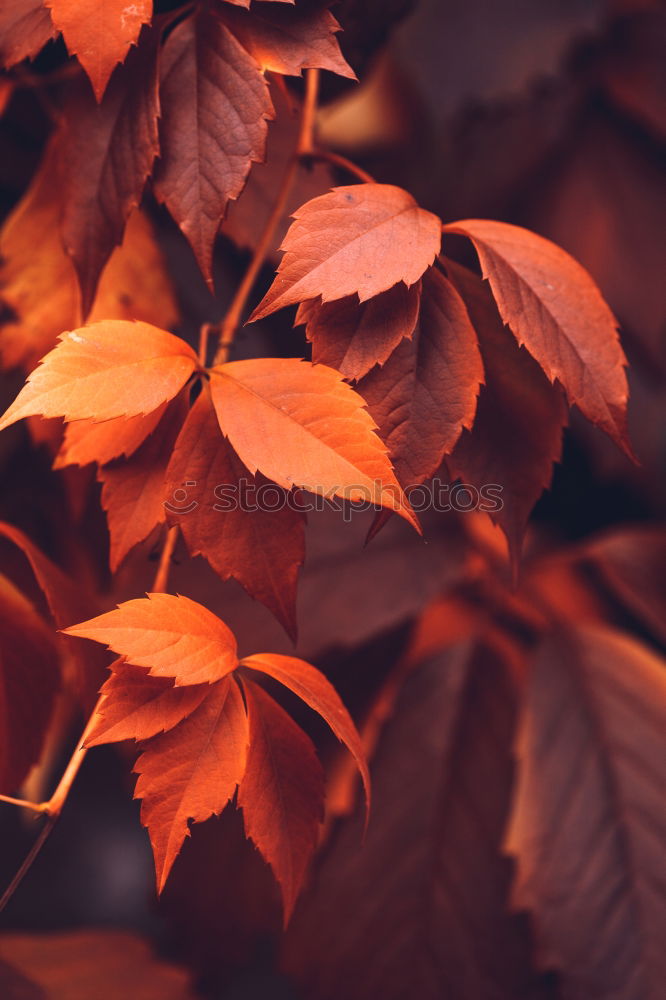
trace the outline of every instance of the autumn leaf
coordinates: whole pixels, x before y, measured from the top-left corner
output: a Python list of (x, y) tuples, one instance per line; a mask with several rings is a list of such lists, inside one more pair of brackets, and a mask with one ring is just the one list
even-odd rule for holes
[(497, 497), (502, 504), (489, 515), (503, 530), (509, 542), (513, 563), (517, 564), (525, 528), (532, 508), (552, 479), (553, 464), (561, 458), (563, 428), (567, 421), (567, 408), (561, 389), (550, 384), (538, 365), (523, 348), (518, 347), (502, 323), (490, 293), (476, 276), (447, 260), (447, 268), (462, 295), (478, 335), (485, 373), (485, 383), (480, 392), (475, 420), (472, 428), (463, 432), (447, 463), (450, 473), (478, 490), (487, 485), (502, 488)]
[(121, 456), (129, 457), (134, 454), (141, 445), (160, 423), (168, 404), (163, 403), (145, 416), (141, 414), (130, 418), (120, 417), (100, 422), (89, 420), (76, 420), (67, 424), (62, 444), (54, 462), (54, 468), (63, 468), (70, 464), (82, 466), (93, 463), (97, 463), (102, 466)]
[(95, 722), (85, 742), (87, 747), (125, 740), (145, 741), (161, 733), (172, 729), (190, 715), (199, 706), (210, 690), (210, 685), (204, 683), (178, 687), (170, 677), (152, 677), (147, 669), (130, 664), (121, 659), (110, 666), (111, 674), (101, 689), (102, 700), (97, 711)]
[(27, 58), (31, 59), (35, 57), (48, 41), (55, 37), (56, 31), (47, 8), (41, 0), (2, 0), (0, 7), (0, 62), (7, 69)]
[(0, 422), (0, 430), (27, 416), (63, 417), (68, 420), (89, 420), (102, 421), (120, 417), (131, 417), (148, 414), (176, 395), (197, 367), (196, 355), (185, 342), (169, 333), (145, 323), (115, 320), (97, 323), (62, 335), (58, 344), (43, 360), (40, 366), (30, 375), (26, 384)]
[[(395, 478), (383, 444), (374, 432), (374, 424), (358, 394), (342, 381), (340, 374), (329, 368), (292, 359), (262, 359), (227, 363), (211, 370), (211, 393), (220, 427), (245, 466), (254, 474), (257, 470), (286, 489), (297, 486), (321, 495), (334, 495), (386, 506), (416, 525), (416, 520)], [(273, 442), (280, 440), (280, 447), (277, 451)]]
[[(270, 485), (260, 477), (252, 476), (238, 458), (226, 439), (221, 436), (208, 386), (204, 385), (187, 418), (173, 450), (161, 496), (162, 501), (167, 500), (167, 518), (171, 524), (178, 524), (191, 555), (203, 555), (222, 580), (233, 576), (251, 596), (265, 604), (293, 637), (296, 632), (296, 588), (298, 573), (305, 556), (304, 515), (287, 503), (287, 495), (281, 487)], [(177, 497), (179, 489), (184, 491), (188, 498), (181, 512), (171, 498)], [(261, 488), (271, 503), (260, 504), (258, 492)], [(241, 493), (243, 483), (247, 494)]]
[(307, 203), (294, 213), (295, 219), (281, 247), (285, 252), (273, 285), (249, 319), (258, 320), (286, 306), (319, 297), (326, 302), (354, 294), (364, 301), (389, 289), (401, 280), (407, 285), (414, 285), (434, 260), (441, 243), (441, 223), (437, 217), (420, 208), (408, 192), (389, 184), (362, 184), (335, 188), (329, 193)]
[(114, 610), (83, 623), (65, 629), (66, 634), (78, 636), (106, 644), (109, 648), (135, 665), (148, 668), (152, 676), (173, 678), (176, 684), (185, 685), (216, 682), (234, 670), (238, 664), (235, 638), (225, 624), (203, 606), (183, 596), (155, 593), (146, 598), (127, 601)]
[(15, 793), (40, 755), (54, 707), (55, 697), (60, 685), (60, 668), (55, 636), (28, 599), (7, 579), (0, 575), (0, 790), (5, 793)]
[(167, 40), (162, 57), (161, 78), (162, 117), (160, 126), (161, 156), (154, 183), (156, 196), (164, 202), (189, 241), (207, 282), (212, 283), (212, 249), (228, 200), (239, 197), (252, 163), (263, 159), (266, 144), (267, 122), (273, 112), (267, 84), (254, 59), (211, 10), (202, 9), (176, 27)]
[(238, 805), (242, 809), (246, 834), (256, 845), (273, 870), (282, 890), (284, 905), (284, 925), (288, 922), (301, 889), (309, 861), (316, 846), (319, 826), (323, 817), (324, 775), (310, 739), (262, 688), (248, 680), (243, 680), (243, 688), (248, 709), (250, 747), (245, 771), (238, 790)]
[(628, 391), (625, 369), (626, 360), (617, 336), (617, 322), (593, 281), (584, 268), (555, 244), (529, 231), (503, 223), (480, 220), (467, 220), (446, 225), (445, 231), (464, 234), (472, 240), (479, 256), (483, 275), (489, 282), (503, 320), (541, 366), (551, 382), (558, 381), (564, 389), (571, 405), (575, 404), (590, 421), (603, 429), (631, 457), (625, 420)]
[(92, 306), (99, 277), (115, 246), (121, 243), (127, 221), (133, 209), (139, 205), (145, 185), (158, 152), (158, 120), (159, 112), (157, 58), (160, 35), (159, 30), (143, 28), (139, 47), (131, 49), (123, 66), (115, 73), (99, 106), (85, 81), (76, 81), (66, 94), (63, 112), (64, 123), (55, 140), (66, 163), (63, 203), (62, 235), (65, 248), (73, 260), (80, 281), (83, 315), (87, 315)]
[(666, 719), (666, 686), (663, 660), (646, 647), (626, 635), (604, 627), (576, 627), (544, 640), (534, 664), (517, 744), (519, 776), (505, 845), (518, 861), (512, 905), (529, 910), (537, 931), (537, 957), (541, 967), (559, 970), (568, 995), (660, 997), (666, 970), (661, 942), (666, 912), (666, 900), (659, 846), (666, 834), (660, 790), (665, 782), (663, 736)]
[(294, 657), (279, 654), (261, 653), (246, 657), (241, 661), (241, 665), (265, 674), (278, 681), (299, 697), (324, 719), (341, 742), (343, 742), (353, 756), (363, 781), (368, 811), (370, 804), (370, 779), (360, 738), (352, 720), (334, 688), (323, 674), (305, 661)]
[(362, 303), (353, 295), (324, 304), (318, 299), (306, 301), (299, 306), (294, 325), (305, 324), (307, 339), (313, 343), (312, 360), (336, 369), (348, 379), (359, 380), (376, 364), (383, 365), (402, 340), (412, 337), (417, 323), (421, 294), (420, 282), (408, 288), (401, 282), (392, 288)]
[(301, 75), (304, 68), (317, 68), (327, 70), (348, 78), (356, 79), (355, 74), (342, 55), (335, 33), (341, 29), (333, 15), (326, 9), (301, 10), (293, 7), (273, 7), (263, 3), (255, 3), (249, 15), (221, 7), (220, 12), (225, 23), (263, 70), (288, 75)]
[(152, 0), (138, 0), (130, 5), (124, 0), (106, 0), (101, 4), (96, 0), (44, 0), (56, 29), (61, 32), (69, 52), (76, 56), (90, 78), (97, 101), (101, 100), (112, 72), (117, 64), (124, 60), (130, 47), (136, 45), (142, 25), (150, 21), (152, 13)]
[(477, 344), (477, 336), (462, 299), (450, 281), (437, 270), (432, 269), (424, 275), (419, 315), (413, 336), (400, 344), (382, 367), (373, 368), (357, 386), (379, 428), (379, 434), (387, 446), (399, 480), (404, 487), (422, 483), (436, 471), (445, 455), (451, 452), (464, 428), (471, 428), (474, 421), (480, 384), (483, 380), (483, 367)]

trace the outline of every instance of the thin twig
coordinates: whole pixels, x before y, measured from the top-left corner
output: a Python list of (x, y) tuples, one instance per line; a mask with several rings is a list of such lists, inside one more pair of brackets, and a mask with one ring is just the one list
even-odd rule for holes
[(375, 179), (366, 171), (347, 158), (337, 153), (325, 149), (315, 148), (304, 154), (305, 161), (315, 161), (326, 162), (338, 167), (354, 176), (361, 181), (365, 183), (377, 183)]
[(55, 814), (48, 816), (38, 836), (29, 852), (0, 899), (0, 913), (4, 910), (33, 864), (35, 860), (49, 836), (57, 821), (59, 815)]
[(155, 576), (152, 588), (152, 592), (157, 593), (163, 593), (167, 589), (172, 557), (178, 537), (179, 529), (176, 524), (168, 530), (158, 567)]
[(307, 70), (306, 93), (302, 111), (297, 145), (284, 173), (278, 194), (248, 268), (240, 284), (225, 316), (220, 325), (220, 339), (213, 364), (221, 364), (226, 361), (250, 293), (271, 247), (276, 228), (284, 214), (302, 156), (310, 154), (314, 144), (313, 136), (316, 112), (319, 76), (317, 70)]
[(0, 794), (0, 802), (4, 802), (10, 804), (23, 808), (29, 809), (39, 813), (47, 812), (45, 803), (36, 803), (20, 798)]

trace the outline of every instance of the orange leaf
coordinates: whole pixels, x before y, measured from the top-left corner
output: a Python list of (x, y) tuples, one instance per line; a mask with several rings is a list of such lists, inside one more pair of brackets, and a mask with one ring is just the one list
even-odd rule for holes
[[(184, 488), (188, 505), (180, 512), (175, 504), (169, 503), (167, 516), (170, 523), (179, 525), (191, 555), (203, 555), (217, 574), (226, 579), (233, 575), (251, 596), (265, 604), (293, 637), (296, 631), (296, 587), (299, 568), (304, 561), (304, 515), (288, 506), (287, 495), (282, 489), (250, 474), (220, 432), (208, 386), (204, 385), (188, 416), (176, 443), (167, 472), (161, 500), (174, 497)], [(274, 510), (257, 504), (257, 490), (263, 486), (269, 490)], [(256, 505), (255, 510), (243, 505), (241, 482), (246, 486), (248, 503)]]
[(226, 23), (249, 53), (253, 56), (262, 69), (286, 75), (301, 75), (303, 68), (318, 68), (327, 70), (355, 80), (356, 75), (342, 55), (335, 33), (340, 30), (339, 24), (328, 10), (301, 11), (292, 7), (272, 7), (253, 8), (249, 15), (221, 7), (220, 13)]
[(55, 36), (56, 32), (49, 13), (41, 0), (2, 0), (0, 7), (0, 62), (5, 68), (9, 68), (27, 58), (33, 59), (48, 41)]
[(402, 340), (413, 336), (417, 321), (421, 294), (420, 282), (408, 288), (400, 282), (391, 289), (362, 303), (353, 295), (325, 304), (318, 300), (310, 300), (299, 305), (294, 325), (306, 324), (306, 337), (313, 343), (312, 361), (338, 369), (347, 379), (360, 379), (376, 364), (383, 365)]
[(98, 480), (102, 482), (102, 506), (106, 512), (110, 536), (110, 569), (114, 572), (132, 548), (146, 538), (157, 525), (164, 523), (166, 517), (164, 479), (174, 445), (187, 410), (186, 400), (180, 396), (170, 404), (158, 425), (132, 457), (101, 468), (98, 472)]
[(121, 456), (130, 457), (155, 429), (163, 416), (168, 404), (164, 403), (148, 414), (128, 418), (120, 417), (98, 423), (91, 420), (77, 420), (67, 424), (62, 445), (54, 463), (54, 468), (63, 468), (69, 465), (77, 465), (81, 466), (93, 463), (104, 465)]
[(112, 72), (117, 64), (124, 60), (130, 47), (136, 44), (142, 25), (150, 21), (152, 10), (152, 0), (137, 0), (129, 5), (126, 0), (106, 0), (102, 3), (97, 0), (45, 0), (46, 7), (50, 9), (53, 22), (58, 31), (62, 32), (68, 51), (76, 56), (90, 78), (97, 101), (101, 100)]
[(292, 224), (281, 247), (285, 252), (273, 284), (251, 317), (252, 322), (288, 305), (319, 297), (325, 302), (357, 293), (361, 302), (385, 291), (402, 280), (407, 285), (415, 284), (433, 261), (440, 248), (442, 224), (436, 216), (420, 208), (410, 194), (395, 186), (383, 184), (362, 184), (335, 188), (327, 194), (309, 201), (294, 213), (296, 221)]
[(333, 495), (385, 506), (399, 513), (417, 527), (417, 522), (394, 475), (383, 444), (374, 432), (375, 425), (365, 409), (363, 400), (333, 369), (292, 359), (263, 359), (227, 363), (212, 369), (211, 388), (213, 401), (220, 426), (242, 461), (253, 474), (257, 471), (287, 489), (295, 485), (321, 495)]
[(370, 779), (361, 739), (351, 718), (334, 688), (323, 674), (305, 661), (294, 657), (279, 654), (259, 653), (245, 658), (241, 661), (241, 665), (271, 676), (292, 691), (324, 719), (341, 742), (345, 744), (354, 758), (363, 780), (368, 810), (370, 805)]
[(477, 344), (477, 337), (464, 304), (454, 286), (438, 270), (430, 269), (424, 277), (418, 322), (413, 337), (399, 345), (382, 368), (374, 368), (356, 387), (366, 401), (371, 415), (379, 425), (379, 433), (387, 446), (399, 480), (404, 487), (422, 483), (436, 471), (445, 455), (450, 453), (464, 428), (470, 428), (474, 421), (480, 383), (483, 379), (483, 367)]
[(68, 634), (90, 639), (104, 644), (137, 666), (147, 667), (152, 676), (173, 678), (176, 684), (184, 685), (215, 682), (235, 669), (237, 665), (236, 641), (232, 633), (222, 621), (201, 605), (183, 596), (157, 593), (144, 598), (127, 601), (110, 612), (64, 630)]
[(259, 686), (245, 680), (243, 684), (248, 709), (250, 746), (245, 773), (239, 787), (238, 804), (243, 812), (246, 835), (252, 839), (272, 869), (282, 890), (284, 905), (284, 924), (288, 923), (303, 882), (309, 861), (316, 846), (319, 826), (323, 817), (324, 775), (311, 740), (279, 705)]
[(134, 796), (142, 799), (141, 820), (149, 831), (155, 859), (158, 892), (162, 891), (174, 862), (189, 831), (188, 821), (201, 822), (221, 812), (232, 797), (245, 771), (248, 740), (248, 720), (240, 691), (234, 678), (225, 678), (211, 687), (207, 696), (200, 706), (175, 729), (151, 740), (145, 752), (139, 757), (135, 769), (139, 775)]
[(110, 320), (63, 334), (58, 344), (30, 376), (22, 391), (0, 421), (0, 430), (27, 416), (63, 417), (68, 420), (87, 419), (102, 421), (122, 416), (131, 417), (149, 413), (178, 393), (197, 366), (196, 355), (185, 342), (169, 333), (145, 323)]
[(273, 112), (267, 84), (256, 62), (215, 15), (203, 8), (172, 31), (164, 47), (161, 70), (161, 157), (155, 176), (155, 194), (165, 204), (191, 244), (200, 267), (208, 282), (212, 282), (212, 249), (228, 200), (239, 197), (252, 163), (264, 158), (268, 120)]
[(199, 706), (211, 689), (208, 684), (175, 686), (172, 680), (166, 677), (152, 677), (146, 669), (127, 663), (121, 659), (112, 664), (110, 676), (100, 690), (103, 697), (94, 726), (86, 741), (88, 747), (130, 739), (145, 740), (172, 729), (190, 715)]
[(571, 404), (576, 404), (588, 419), (603, 429), (631, 457), (626, 422), (628, 391), (625, 369), (626, 360), (617, 335), (617, 322), (587, 271), (563, 250), (541, 236), (512, 225), (484, 220), (467, 220), (447, 225), (445, 230), (466, 235), (472, 240), (477, 251), (484, 277), (488, 279), (503, 320), (541, 366), (552, 383), (557, 379), (563, 387)]

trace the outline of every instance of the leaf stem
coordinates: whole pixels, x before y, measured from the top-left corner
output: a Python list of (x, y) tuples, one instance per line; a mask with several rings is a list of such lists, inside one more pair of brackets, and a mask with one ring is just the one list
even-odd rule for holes
[(270, 249), (275, 231), (285, 211), (301, 158), (310, 155), (314, 147), (314, 129), (318, 94), (319, 72), (315, 69), (306, 70), (306, 93), (301, 115), (299, 134), (295, 150), (287, 166), (274, 204), (248, 268), (220, 325), (220, 338), (213, 365), (221, 364), (226, 361), (250, 293)]
[(180, 530), (176, 524), (168, 529), (159, 564), (155, 575), (152, 587), (152, 592), (157, 593), (161, 593), (166, 592), (173, 554)]
[(308, 152), (303, 154), (303, 158), (307, 161), (316, 161), (327, 162), (351, 174), (364, 183), (377, 183), (374, 177), (362, 168), (349, 159), (335, 152), (320, 148), (314, 148)]

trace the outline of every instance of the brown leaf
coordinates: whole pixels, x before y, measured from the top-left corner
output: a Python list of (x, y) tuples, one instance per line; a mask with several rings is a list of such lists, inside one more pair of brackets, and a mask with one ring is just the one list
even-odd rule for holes
[(284, 924), (288, 923), (296, 900), (300, 892), (308, 865), (316, 845), (319, 826), (323, 817), (324, 775), (311, 741), (289, 716), (262, 688), (245, 679), (243, 685), (248, 709), (250, 746), (245, 773), (238, 789), (238, 804), (243, 812), (246, 835), (253, 840), (272, 869), (282, 890), (284, 905)]
[(152, 13), (152, 0), (138, 0), (130, 5), (124, 0), (106, 0), (101, 4), (96, 0), (43, 0), (50, 11), (54, 27), (62, 33), (69, 53), (76, 56), (90, 78), (97, 101), (101, 100), (110, 77), (116, 65), (124, 60), (130, 47), (136, 44), (143, 24), (150, 21)]
[(340, 825), (296, 914), (286, 941), (284, 964), (303, 986), (309, 1000), (364, 1000), (368, 998), (438, 1000), (444, 997), (495, 1000), (501, 998), (544, 997), (529, 962), (529, 938), (525, 921), (507, 914), (510, 865), (499, 853), (514, 769), (510, 750), (516, 702), (502, 646), (459, 643), (418, 666), (401, 689), (394, 715), (382, 733), (373, 763), (374, 804), (365, 844), (359, 846), (360, 814)]
[(603, 627), (572, 628), (544, 641), (535, 661), (518, 739), (519, 777), (506, 843), (518, 866), (512, 901), (516, 907), (529, 909), (536, 928), (540, 966), (560, 970), (566, 995), (575, 998), (591, 997), (660, 998), (666, 970), (662, 944), (666, 907), (661, 846), (666, 835), (661, 794), (666, 780), (662, 739), (666, 722), (666, 684), (663, 660), (626, 635)]
[(281, 247), (285, 252), (273, 284), (250, 318), (253, 322), (289, 305), (319, 297), (325, 302), (357, 293), (360, 300), (364, 301), (387, 290), (400, 281), (408, 285), (414, 285), (434, 260), (441, 244), (441, 223), (437, 217), (419, 207), (410, 194), (395, 186), (383, 184), (362, 184), (335, 188), (329, 193), (308, 202), (294, 213), (295, 219)]
[(399, 345), (383, 367), (372, 370), (358, 385), (358, 391), (367, 402), (370, 414), (378, 424), (380, 435), (388, 447), (399, 480), (404, 487), (422, 483), (436, 471), (445, 455), (451, 452), (464, 428), (472, 428), (480, 384), (483, 380), (483, 367), (477, 344), (477, 336), (462, 299), (450, 281), (434, 268), (424, 275), (419, 318), (413, 337)]
[[(304, 515), (287, 505), (287, 494), (283, 489), (249, 473), (220, 432), (208, 387), (204, 385), (187, 418), (174, 448), (160, 499), (169, 501), (167, 517), (170, 523), (179, 525), (191, 555), (203, 555), (218, 575), (225, 579), (235, 577), (251, 596), (265, 604), (293, 637), (296, 631), (296, 587), (299, 569), (305, 557)], [(177, 497), (183, 489), (187, 497), (187, 506), (180, 511), (170, 498)], [(267, 504), (257, 505), (257, 490), (261, 488), (275, 509), (267, 509)], [(243, 506), (245, 499), (254, 509)]]
[(201, 705), (174, 730), (153, 738), (136, 763), (135, 769), (139, 775), (135, 796), (142, 799), (141, 820), (149, 831), (154, 851), (158, 892), (162, 891), (174, 862), (189, 831), (188, 821), (201, 822), (222, 811), (232, 797), (244, 774), (248, 743), (248, 721), (241, 693), (234, 678), (224, 678), (214, 685)]
[(216, 16), (202, 7), (197, 13), (176, 27), (167, 40), (162, 58), (161, 75), (162, 114), (160, 128), (162, 151), (155, 179), (155, 194), (165, 204), (188, 239), (206, 279), (211, 283), (213, 245), (229, 200), (237, 198), (245, 184), (252, 162), (264, 159), (268, 120), (273, 112), (267, 84), (256, 62)]
[(7, 69), (27, 58), (31, 59), (35, 57), (47, 42), (55, 36), (56, 32), (48, 10), (41, 0), (2, 0), (0, 7), (0, 61)]
[(575, 404), (591, 422), (601, 427), (631, 457), (626, 425), (628, 389), (625, 370), (626, 360), (617, 335), (617, 322), (590, 276), (580, 264), (553, 243), (525, 229), (489, 220), (467, 220), (446, 225), (445, 230), (469, 236), (477, 251), (484, 277), (488, 279), (502, 319), (511, 329), (520, 345), (524, 345), (541, 366), (552, 383), (557, 379), (564, 389), (571, 405)]
[(403, 339), (411, 338), (416, 328), (421, 296), (420, 282), (408, 288), (401, 281), (391, 289), (362, 303), (353, 295), (324, 304), (318, 299), (306, 301), (299, 306), (294, 325), (305, 324), (307, 339), (313, 343), (312, 361), (335, 368), (348, 379), (357, 380), (367, 374), (375, 364), (383, 365)]
[(265, 3), (254, 3), (249, 15), (221, 7), (221, 13), (224, 21), (263, 70), (288, 75), (301, 75), (304, 68), (317, 68), (327, 70), (352, 79), (356, 79), (354, 72), (343, 57), (335, 33), (341, 29), (333, 15), (326, 9), (301, 10), (293, 7), (274, 7)]
[(158, 31), (143, 28), (138, 47), (131, 49), (125, 63), (113, 76), (101, 104), (97, 104), (87, 84), (80, 80), (70, 91), (64, 110), (65, 125), (57, 140), (66, 169), (66, 180), (63, 193), (63, 242), (75, 265), (81, 287), (83, 312), (86, 316), (93, 303), (99, 277), (114, 247), (121, 243), (126, 223), (131, 211), (139, 204), (147, 178), (159, 149), (157, 125), (159, 110), (157, 71)]

